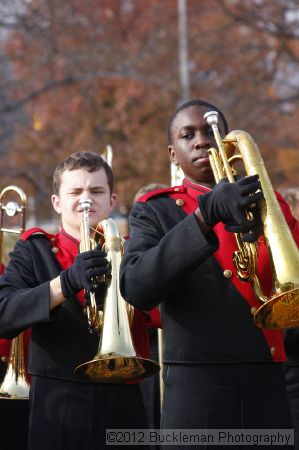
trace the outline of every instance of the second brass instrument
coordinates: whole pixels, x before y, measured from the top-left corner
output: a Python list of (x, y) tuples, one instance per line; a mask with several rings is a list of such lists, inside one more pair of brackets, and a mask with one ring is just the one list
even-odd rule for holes
[[(4, 241), (3, 236), (4, 232), (13, 235), (20, 236), (25, 230), (26, 219), (25, 215), (27, 204), (27, 198), (23, 190), (16, 186), (12, 185), (6, 187), (1, 191), (0, 196), (0, 261), (3, 262), (3, 257)], [(24, 344), (23, 333), (20, 333), (18, 336), (11, 340), (11, 347), (5, 376), (0, 386), (0, 399), (19, 400), (28, 400), (30, 387), (26, 377), (24, 355)], [(18, 229), (17, 227), (9, 228), (4, 226), (4, 212), (8, 216), (13, 217), (19, 214), (21, 223)], [(7, 195), (13, 193), (19, 197), (21, 205), (16, 202), (9, 202), (4, 205), (3, 200)]]
[[(107, 254), (107, 258), (109, 263), (109, 271), (100, 282), (105, 283), (106, 293), (104, 301), (103, 315), (99, 319), (99, 311), (95, 300), (88, 318), (96, 317), (96, 330), (100, 335), (100, 341), (98, 351), (92, 360), (80, 365), (75, 369), (75, 373), (80, 376), (88, 379), (93, 382), (110, 383), (124, 383), (141, 378), (145, 378), (153, 375), (159, 371), (160, 367), (156, 362), (149, 359), (140, 357), (137, 353), (134, 345), (131, 333), (130, 326), (134, 312), (133, 307), (127, 304), (121, 296), (119, 288), (119, 270), (121, 259), (123, 252), (123, 240), (113, 219), (109, 218), (100, 222), (97, 227), (96, 234), (102, 233), (103, 247)], [(89, 240), (89, 232), (87, 237), (82, 236), (82, 240)], [(86, 224), (82, 228), (87, 232)]]
[[(255, 142), (249, 134), (241, 130), (232, 131), (222, 140), (218, 128), (218, 112), (210, 111), (204, 116), (208, 123), (212, 127), (217, 144), (218, 150), (212, 148), (208, 150), (212, 169), (217, 183), (222, 177), (227, 177), (230, 182), (234, 182), (234, 172), (231, 167), (234, 162), (242, 158), (247, 175), (253, 175), (258, 174), (264, 198), (258, 205), (263, 228), (264, 241), (267, 247), (272, 270), (272, 294), (268, 297), (263, 293), (257, 273), (257, 262), (258, 258), (257, 245), (242, 242), (240, 235), (236, 235), (238, 249), (233, 256), (235, 266), (240, 279), (251, 282), (254, 291), (262, 304), (255, 313), (254, 318), (256, 324), (260, 327), (283, 329), (299, 327), (299, 251), (281, 209), (272, 186), (261, 155)], [(239, 151), (239, 155), (234, 155), (235, 150)]]

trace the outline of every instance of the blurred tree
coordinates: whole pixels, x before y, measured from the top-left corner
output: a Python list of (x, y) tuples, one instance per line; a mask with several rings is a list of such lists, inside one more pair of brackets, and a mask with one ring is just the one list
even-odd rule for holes
[[(135, 192), (143, 185), (157, 181), (168, 184), (170, 175), (167, 151), (166, 130), (168, 117), (180, 102), (181, 92), (178, 62), (178, 17), (176, 0), (150, 0), (143, 2), (136, 0), (63, 0), (2, 0), (0, 7), (0, 28), (4, 34), (1, 63), (5, 61), (6, 75), (0, 80), (0, 125), (5, 131), (5, 142), (0, 129), (1, 155), (0, 171), (3, 184), (14, 178), (35, 200), (38, 219), (49, 217), (51, 209), (48, 201), (52, 172), (58, 160), (71, 152), (79, 150), (91, 150), (102, 152), (107, 144), (112, 145), (114, 153), (113, 165), (116, 175), (116, 188), (119, 198), (119, 205), (129, 208)], [(299, 83), (298, 73), (299, 9), (296, 0), (211, 0), (207, 2), (187, 0), (189, 54), (189, 70), (191, 97), (200, 97), (214, 102), (224, 110), (232, 128), (246, 129), (256, 140), (264, 156), (275, 187), (279, 188), (299, 184), (299, 163), (296, 151)]]

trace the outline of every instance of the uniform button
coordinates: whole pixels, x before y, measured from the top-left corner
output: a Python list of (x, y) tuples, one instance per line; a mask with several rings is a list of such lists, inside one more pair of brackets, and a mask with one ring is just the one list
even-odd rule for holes
[(176, 203), (178, 206), (183, 206), (185, 202), (184, 201), (183, 199), (178, 199), (177, 198)]
[(6, 356), (2, 356), (1, 359), (1, 360), (3, 363), (7, 363), (8, 358)]
[(225, 278), (228, 278), (232, 277), (233, 274), (231, 270), (229, 269), (225, 269), (227, 270), (224, 270), (223, 274)]
[(257, 309), (256, 307), (251, 307), (251, 310), (250, 311), (252, 315), (254, 315)]
[(177, 187), (178, 188), (174, 188), (174, 191), (177, 192), (181, 189)]
[(55, 239), (54, 237), (50, 239), (52, 242), (55, 242), (56, 238)]
[(270, 349), (270, 353), (273, 357), (274, 355), (276, 350), (275, 347), (271, 347)]
[(55, 254), (59, 252), (59, 248), (56, 247), (52, 247), (51, 251), (53, 251), (51, 252)]

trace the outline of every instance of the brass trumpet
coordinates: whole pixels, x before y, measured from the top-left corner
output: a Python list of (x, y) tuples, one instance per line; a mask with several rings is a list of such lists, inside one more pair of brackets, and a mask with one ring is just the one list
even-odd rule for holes
[[(0, 261), (3, 261), (3, 234), (4, 232), (13, 234), (19, 236), (25, 231), (27, 198), (22, 189), (12, 185), (4, 188), (0, 194)], [(11, 346), (6, 373), (3, 381), (0, 387), (0, 399), (12, 399), (25, 400), (29, 398), (29, 394), (30, 386), (26, 378), (24, 358), (23, 337), (23, 333), (21, 333), (11, 341)], [(20, 213), (21, 223), (19, 228), (8, 228), (4, 227), (4, 216), (5, 212), (7, 216), (12, 217)], [(12, 192), (19, 196), (21, 205), (16, 202), (11, 201), (6, 204), (3, 204), (3, 197)]]
[[(119, 288), (119, 271), (121, 259), (123, 252), (123, 240), (113, 219), (109, 219), (100, 221), (96, 230), (97, 240), (102, 239), (103, 245), (103, 250), (106, 251), (109, 264), (109, 273), (104, 276), (103, 280), (95, 280), (95, 283), (101, 282), (106, 285), (106, 293), (104, 301), (103, 315), (99, 325), (96, 329), (99, 334), (101, 330), (99, 347), (94, 359), (80, 365), (75, 369), (75, 373), (82, 377), (86, 378), (93, 382), (110, 383), (124, 383), (141, 378), (149, 377), (159, 371), (160, 366), (154, 361), (138, 356), (134, 346), (130, 328), (130, 321), (132, 322), (134, 308), (128, 305), (121, 296)], [(96, 301), (92, 307), (91, 317), (97, 317), (98, 313)], [(89, 240), (89, 233), (86, 228), (90, 225), (88, 220), (81, 228), (86, 230), (87, 235), (84, 240)], [(89, 204), (90, 206), (90, 201), (83, 201), (81, 206)], [(85, 214), (83, 220), (87, 220)], [(86, 205), (86, 213), (88, 208)]]
[[(253, 175), (258, 174), (265, 200), (260, 202), (258, 206), (263, 228), (264, 239), (268, 252), (273, 275), (272, 292), (269, 298), (263, 293), (257, 274), (257, 265), (258, 255), (257, 244), (243, 243), (240, 235), (236, 234), (238, 250), (234, 253), (233, 258), (239, 279), (250, 282), (256, 295), (262, 303), (254, 315), (254, 321), (260, 327), (281, 329), (299, 327), (299, 254), (298, 249), (281, 209), (272, 186), (261, 155), (257, 146), (252, 137), (244, 131), (238, 130), (232, 131), (222, 140), (218, 128), (218, 112), (209, 110), (204, 116), (214, 133), (218, 149), (210, 148), (209, 155), (211, 166), (217, 183), (224, 177), (228, 178), (229, 182), (235, 182), (234, 177), (235, 172), (232, 166), (235, 161), (242, 159), (247, 175)], [(234, 156), (236, 148), (240, 153)]]

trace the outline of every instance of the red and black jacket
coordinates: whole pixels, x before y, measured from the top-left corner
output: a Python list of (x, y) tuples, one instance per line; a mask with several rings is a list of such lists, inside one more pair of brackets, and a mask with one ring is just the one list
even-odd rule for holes
[[(252, 313), (260, 304), (249, 283), (241, 282), (238, 278), (232, 260), (232, 254), (236, 247), (234, 234), (226, 232), (223, 224), (219, 223), (205, 237), (199, 228), (193, 212), (197, 206), (197, 196), (205, 193), (208, 189), (185, 180), (183, 185), (149, 193), (140, 198), (133, 208), (130, 217), (130, 239), (126, 244), (126, 249), (121, 268), (121, 287), (123, 295), (130, 303), (141, 308), (147, 308), (162, 304), (162, 310), (165, 345), (164, 359), (166, 363), (181, 363), (185, 364), (233, 362), (260, 362), (285, 361), (282, 331), (262, 330), (255, 325), (252, 319)], [(268, 258), (264, 244), (260, 238), (259, 247), (259, 272), (266, 293), (270, 293), (271, 283), (271, 275)], [(299, 232), (298, 225), (284, 200), (279, 195), (279, 200), (293, 233), (299, 243)]]
[[(82, 298), (81, 294), (65, 300), (60, 306), (49, 312), (49, 281), (58, 276), (62, 269), (69, 267), (78, 251), (79, 242), (63, 231), (55, 235), (51, 235), (39, 229), (31, 229), (24, 233), (10, 256), (10, 260), (5, 273), (0, 282), (0, 329), (1, 337), (14, 337), (22, 330), (31, 326), (32, 330), (28, 365), (30, 374), (78, 381), (78, 376), (73, 374), (74, 367), (93, 358), (98, 350), (99, 338), (97, 334), (89, 332), (86, 318), (83, 313)], [(149, 318), (140, 311), (136, 311), (133, 326), (133, 336), (137, 352), (144, 357), (149, 357), (149, 341), (147, 329)]]

